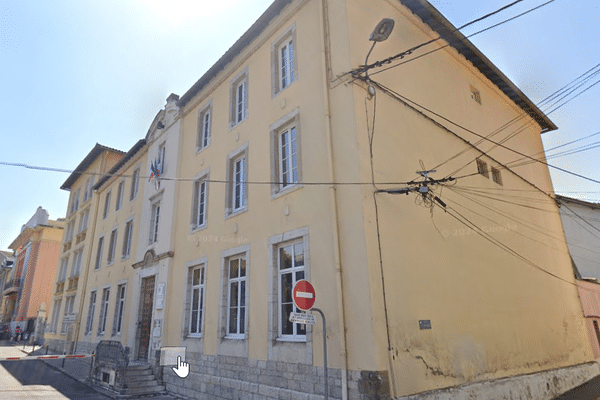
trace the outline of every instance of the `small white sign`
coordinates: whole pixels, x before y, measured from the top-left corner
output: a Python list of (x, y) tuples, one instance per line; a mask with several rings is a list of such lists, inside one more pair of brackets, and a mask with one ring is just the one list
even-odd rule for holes
[(316, 324), (316, 319), (315, 315), (306, 313), (291, 313), (290, 316), (289, 321), (295, 323), (312, 325)]

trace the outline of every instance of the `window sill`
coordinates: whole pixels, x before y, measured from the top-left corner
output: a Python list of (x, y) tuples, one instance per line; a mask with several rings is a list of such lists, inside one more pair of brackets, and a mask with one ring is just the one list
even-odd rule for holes
[(281, 336), (276, 338), (276, 341), (279, 342), (298, 343), (306, 343), (306, 337), (299, 338), (285, 337), (281, 337)]
[(203, 334), (201, 333), (197, 334), (189, 334), (184, 338), (187, 339), (201, 339), (203, 338)]
[(197, 226), (192, 226), (190, 229), (190, 234), (193, 234), (201, 231), (207, 228), (207, 223), (204, 223), (204, 224)]
[(196, 147), (196, 155), (200, 154), (203, 151), (209, 148), (210, 146), (210, 142), (207, 146), (203, 147)]
[(248, 211), (248, 207), (247, 205), (237, 210), (233, 210), (226, 213), (225, 218), (226, 219), (232, 218), (240, 214), (242, 214)]
[(272, 193), (271, 199), (274, 200), (300, 189), (303, 187), (302, 183), (296, 183), (291, 185), (290, 185), (282, 189), (278, 188), (277, 190)]
[(227, 335), (222, 339), (229, 340), (246, 340), (247, 338), (245, 334), (241, 335)]

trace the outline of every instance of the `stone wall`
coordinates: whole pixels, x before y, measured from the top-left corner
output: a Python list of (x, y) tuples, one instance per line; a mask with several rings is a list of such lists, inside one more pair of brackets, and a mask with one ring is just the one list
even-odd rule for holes
[[(324, 398), (324, 368), (301, 364), (248, 359), (244, 357), (209, 355), (187, 352), (185, 361), (190, 364), (190, 375), (184, 379), (177, 377), (170, 367), (164, 367), (163, 377), (167, 390), (184, 398), (213, 400), (218, 399), (264, 399), (315, 400)], [(387, 374), (383, 373), (363, 371), (359, 372), (349, 371), (348, 376), (348, 398), (352, 400), (365, 400), (389, 398), (389, 394)], [(342, 370), (329, 368), (328, 371), (329, 399), (342, 399)]]

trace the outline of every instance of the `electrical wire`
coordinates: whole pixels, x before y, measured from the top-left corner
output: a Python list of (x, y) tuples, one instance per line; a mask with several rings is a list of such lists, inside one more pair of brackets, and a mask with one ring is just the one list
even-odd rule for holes
[[(550, 238), (558, 241), (562, 243), (567, 243), (564, 236), (560, 237), (554, 236), (554, 232), (542, 226), (518, 217), (516, 215), (500, 210), (500, 209), (484, 203), (473, 198), (466, 194), (454, 190), (454, 187), (448, 186), (449, 190), (479, 206), (489, 210), (501, 216), (526, 227)], [(571, 246), (577, 247), (583, 250), (600, 255), (600, 252), (588, 248), (575, 243), (571, 243)], [(587, 260), (590, 261), (597, 261), (595, 260)]]
[[(506, 146), (482, 135), (453, 121), (446, 117), (403, 96), (378, 82), (371, 80), (369, 81), (374, 84), (387, 94), (405, 104), (410, 104), (438, 117), (439, 118), (463, 130), (489, 142), (505, 149), (509, 151), (538, 163), (540, 163), (549, 167), (576, 177), (589, 181), (600, 184), (600, 181), (562, 168), (534, 158), (519, 151)], [(444, 128), (459, 137), (461, 136), (445, 127)], [(489, 157), (487, 153), (477, 148), (481, 152)], [(524, 178), (517, 174), (516, 175), (526, 181)], [(527, 181), (529, 184), (533, 185), (532, 183)]]
[[(543, 7), (555, 1), (556, 0), (550, 0), (546, 2), (508, 19), (464, 37), (467, 39), (502, 25), (523, 16)], [(386, 71), (416, 60), (436, 52), (452, 45), (451, 43), (445, 45), (410, 59), (377, 71), (371, 73), (370, 75), (376, 75)], [(397, 58), (402, 59), (404, 56), (409, 55), (415, 50), (437, 41), (442, 37), (429, 41), (410, 49), (395, 56), (390, 62)], [(379, 64), (390, 63), (386, 61), (390, 58), (376, 62), (364, 67), (368, 69), (375, 68), (382, 65)], [(360, 67), (350, 72), (355, 76), (361, 72)], [(462, 39), (457, 39), (452, 41), (453, 43), (462, 41)], [(461, 27), (451, 32), (455, 32), (463, 28)]]
[[(85, 175), (117, 177), (132, 177), (132, 175), (124, 174), (115, 174), (88, 172), (87, 171), (77, 172), (73, 170), (55, 168), (30, 165), (29, 164), (0, 161), (0, 165), (12, 166), (44, 171), (68, 173), (76, 173), (79, 175)], [(358, 186), (373, 185), (373, 182), (307, 182), (303, 181), (298, 184), (310, 186)], [(167, 181), (196, 182), (199, 179), (193, 178), (175, 178), (162, 176), (156, 179)], [(246, 184), (263, 185), (279, 185), (283, 183), (278, 181), (245, 181)], [(379, 185), (406, 185), (411, 182), (375, 182)], [(204, 182), (215, 183), (231, 183), (231, 180), (205, 179)], [(150, 179), (152, 176), (141, 176), (140, 174), (139, 179)]]

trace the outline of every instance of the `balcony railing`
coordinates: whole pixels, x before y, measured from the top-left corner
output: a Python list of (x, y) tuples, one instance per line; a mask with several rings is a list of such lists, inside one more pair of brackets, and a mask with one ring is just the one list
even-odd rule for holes
[(69, 250), (70, 250), (72, 243), (72, 241), (67, 241), (69, 242), (64, 243), (63, 253)]
[(67, 291), (73, 291), (77, 289), (78, 281), (78, 276), (70, 278), (69, 277)]
[(61, 282), (57, 282), (56, 285), (56, 289), (55, 294), (60, 294), (64, 292), (64, 290), (65, 282), (63, 281)]
[(76, 245), (80, 243), (85, 240), (86, 236), (86, 231), (84, 231), (80, 233), (76, 236)]

